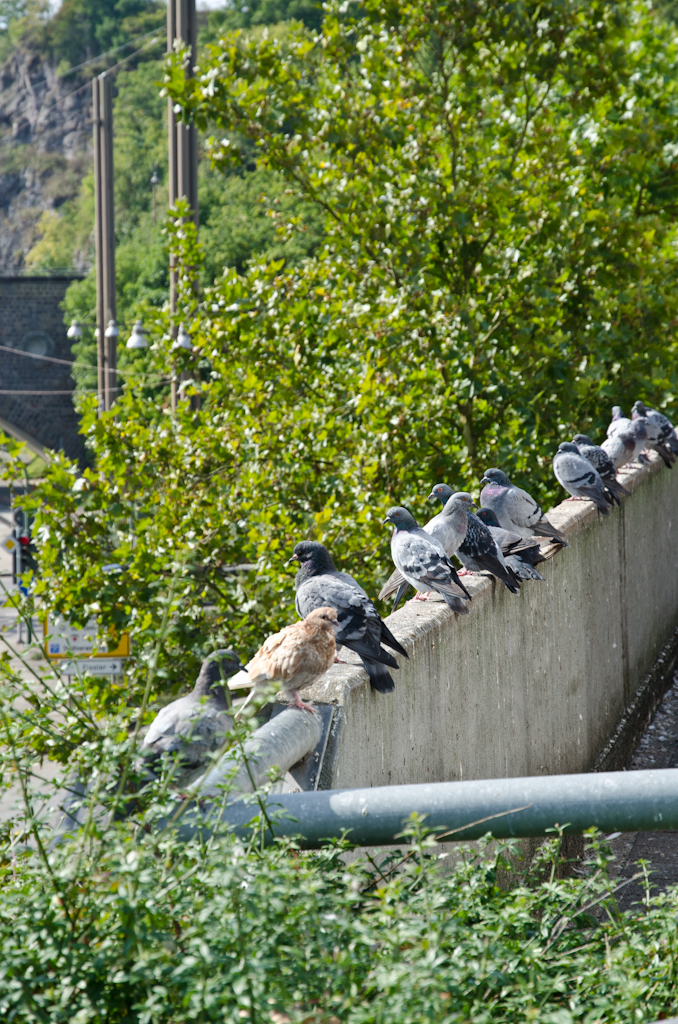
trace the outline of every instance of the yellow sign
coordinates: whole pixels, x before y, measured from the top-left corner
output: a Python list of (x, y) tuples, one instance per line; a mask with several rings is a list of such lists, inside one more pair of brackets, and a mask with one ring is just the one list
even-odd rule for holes
[(124, 658), (130, 656), (130, 637), (128, 633), (122, 634), (116, 648), (112, 650), (97, 648), (97, 635), (99, 627), (96, 620), (90, 620), (83, 629), (76, 629), (63, 620), (57, 620), (52, 627), (46, 617), (44, 623), (44, 650), (47, 658), (55, 660), (81, 658)]

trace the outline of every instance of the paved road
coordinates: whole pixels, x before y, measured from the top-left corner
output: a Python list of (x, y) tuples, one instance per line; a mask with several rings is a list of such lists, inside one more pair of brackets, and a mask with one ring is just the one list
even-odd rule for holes
[[(678, 883), (678, 832), (645, 832), (620, 836), (610, 843), (617, 860), (617, 867), (620, 877), (629, 878), (639, 870), (638, 861), (644, 859), (651, 862), (651, 892), (656, 893), (672, 884)], [(678, 767), (678, 674), (647, 730), (631, 763), (630, 770)], [(630, 884), (620, 891), (618, 899), (621, 910), (644, 897), (644, 887), (639, 880)]]

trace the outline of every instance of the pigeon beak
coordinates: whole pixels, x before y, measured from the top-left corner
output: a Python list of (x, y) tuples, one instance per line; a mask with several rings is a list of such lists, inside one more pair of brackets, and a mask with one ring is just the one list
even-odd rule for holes
[(490, 481), (486, 478), (488, 477), (483, 477), (481, 480), (481, 484), (488, 484)]
[(428, 499), (429, 500), (433, 500), (437, 497), (433, 491), (429, 494)]
[(392, 525), (392, 521), (387, 517), (382, 521), (384, 525)]
[(284, 563), (284, 567), (288, 567), (293, 561), (299, 561), (299, 557), (297, 554), (293, 553), (288, 560)]

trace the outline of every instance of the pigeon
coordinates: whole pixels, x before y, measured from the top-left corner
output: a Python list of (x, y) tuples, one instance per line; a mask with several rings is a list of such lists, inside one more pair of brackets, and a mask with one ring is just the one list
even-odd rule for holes
[(577, 445), (571, 442), (562, 442), (559, 447), (553, 459), (553, 467), (556, 478), (563, 488), (568, 491), (572, 498), (592, 500), (602, 515), (610, 515), (609, 505), (603, 482), (598, 472), (590, 462), (580, 454)]
[(480, 495), (480, 504), (493, 510), (501, 527), (515, 533), (524, 538), (536, 536), (548, 537), (567, 547), (567, 542), (561, 537), (550, 523), (535, 500), (527, 492), (512, 484), (508, 477), (503, 471), (494, 468), (486, 471), (481, 481), (485, 485)]
[(252, 688), (250, 695), (238, 710), (239, 715), (252, 698), (257, 688), (268, 681), (278, 681), (284, 684), (285, 693), (292, 696), (296, 707), (314, 713), (313, 707), (301, 701), (300, 691), (313, 685), (334, 663), (336, 648), (335, 634), (339, 627), (338, 613), (328, 605), (314, 608), (302, 621), (291, 624), (269, 637), (245, 667), (244, 672), (230, 682), (232, 687), (248, 686)]
[(612, 418), (607, 430), (607, 436), (611, 437), (621, 433), (628, 433), (631, 425), (631, 420), (624, 416), (619, 406), (612, 406)]
[(467, 521), (466, 535), (457, 552), (457, 556), (466, 570), (477, 573), (488, 572), (502, 581), (512, 593), (517, 594), (520, 588), (519, 578), (506, 564), (503, 554), (487, 526), (473, 514), (472, 509), (477, 507), (471, 495), (465, 492), (457, 492), (450, 501), (456, 500), (466, 509)]
[(610, 458), (617, 470), (635, 459), (636, 453), (637, 438), (629, 432), (620, 432), (609, 436), (603, 441), (600, 447)]
[(140, 746), (140, 752), (146, 761), (158, 762), (163, 755), (179, 754), (178, 772), (173, 779), (180, 786), (196, 770), (205, 764), (210, 754), (220, 749), (232, 724), (230, 709), (230, 697), (222, 684), (242, 668), (239, 658), (232, 650), (219, 650), (204, 660), (193, 691), (163, 707), (151, 724)]
[(393, 507), (388, 510), (384, 523), (391, 523), (394, 527), (391, 539), (391, 550), (394, 563), (406, 582), (422, 593), (434, 590), (441, 594), (452, 611), (457, 611), (457, 599), (463, 595), (470, 599), (470, 595), (461, 583), (454, 567), (439, 541), (420, 528), (408, 510), (402, 507)]
[(632, 420), (644, 417), (658, 428), (659, 432), (659, 442), (668, 446), (675, 455), (678, 455), (678, 438), (672, 423), (664, 414), (656, 410), (648, 409), (641, 401), (637, 401), (634, 405), (632, 411)]
[(594, 444), (588, 435), (578, 434), (572, 439), (579, 452), (598, 472), (605, 486), (607, 499), (612, 503), (621, 504), (620, 496), (630, 496), (630, 492), (619, 483), (616, 478), (616, 468), (613, 461), (604, 449)]
[(320, 606), (330, 606), (337, 612), (339, 627), (336, 633), (336, 644), (344, 646), (359, 655), (370, 679), (371, 688), (382, 693), (391, 693), (396, 687), (387, 667), (398, 668), (398, 663), (392, 654), (381, 647), (382, 643), (408, 658), (407, 652), (391, 633), (366, 593), (353, 577), (337, 570), (327, 549), (321, 543), (306, 541), (296, 544), (291, 558), (301, 564), (295, 578), (297, 612), (302, 618)]
[[(429, 535), (433, 536), (439, 541), (449, 558), (455, 553), (466, 533), (467, 521), (465, 506), (457, 505), (446, 505), (453, 494), (452, 488), (445, 484), (438, 484), (433, 487), (429, 499), (438, 499), (443, 507), (442, 511), (427, 522), (423, 528)], [(380, 592), (379, 597), (382, 601), (396, 592), (396, 596), (392, 611), (396, 608), (401, 598), (409, 586), (400, 572), (396, 569)], [(454, 601), (454, 607), (448, 601), (448, 606), (458, 614), (468, 614), (468, 609), (461, 598), (457, 597)], [(417, 594), (415, 599), (426, 600), (428, 593)]]
[(634, 404), (632, 411), (632, 424), (642, 422), (648, 432), (648, 446), (659, 453), (667, 466), (671, 469), (675, 458), (678, 454), (678, 441), (673, 426), (666, 416), (658, 411), (647, 408), (640, 400)]
[(494, 512), (488, 508), (482, 508), (475, 514), (488, 528), (497, 546), (502, 552), (506, 564), (520, 579), (527, 579), (544, 580), (534, 565), (546, 560), (541, 553), (538, 543), (531, 543), (513, 532), (501, 528)]

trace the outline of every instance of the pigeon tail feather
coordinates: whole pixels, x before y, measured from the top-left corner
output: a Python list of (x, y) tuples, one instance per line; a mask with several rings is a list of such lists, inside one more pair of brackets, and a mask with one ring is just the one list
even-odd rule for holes
[(395, 689), (395, 684), (388, 670), (384, 664), (377, 662), (364, 660), (363, 664), (370, 680), (370, 685), (372, 689), (380, 693), (392, 693)]
[(395, 612), (402, 598), (409, 588), (410, 584), (407, 580), (403, 579), (398, 588), (391, 611), (391, 615)]
[(375, 645), (359, 639), (342, 640), (340, 636), (337, 639), (337, 644), (345, 647), (358, 655), (364, 662), (368, 661), (375, 661), (394, 668), (399, 668), (398, 664), (394, 656), (389, 652)]
[(461, 615), (469, 615), (469, 609), (462, 599), (458, 597), (442, 594), (445, 601), (450, 610), (456, 614)]
[(381, 622), (381, 635), (380, 639), (382, 644), (384, 644), (409, 659), (409, 655), (402, 645), (397, 640), (383, 621)]
[(249, 688), (253, 687), (255, 683), (250, 677), (246, 670), (241, 670), (227, 680), (227, 685), (230, 690)]

